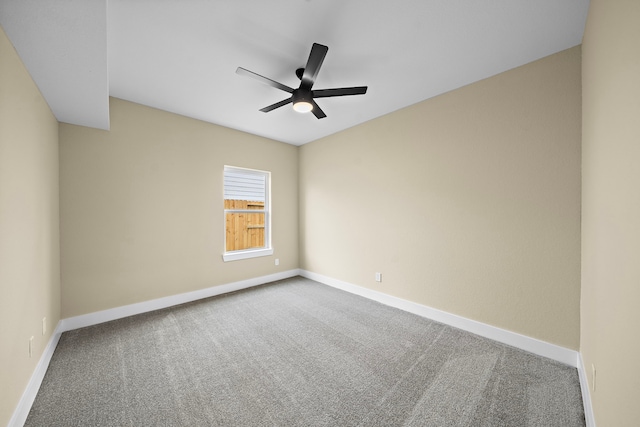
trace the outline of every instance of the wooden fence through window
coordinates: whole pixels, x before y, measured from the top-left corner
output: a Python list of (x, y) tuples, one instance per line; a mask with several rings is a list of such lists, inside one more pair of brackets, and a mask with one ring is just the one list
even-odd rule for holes
[[(265, 246), (265, 212), (255, 213), (237, 212), (226, 214), (226, 251), (231, 251), (254, 248), (261, 248)], [(264, 202), (258, 201), (234, 200), (224, 199), (224, 209), (264, 210)]]

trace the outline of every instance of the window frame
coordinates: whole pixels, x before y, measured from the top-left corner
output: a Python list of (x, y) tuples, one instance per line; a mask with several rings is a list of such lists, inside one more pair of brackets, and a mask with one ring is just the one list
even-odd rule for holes
[[(274, 251), (271, 242), (271, 172), (228, 165), (224, 165), (223, 172), (223, 200), (223, 229), (224, 233), (223, 242), (223, 261), (225, 262), (273, 255)], [(225, 173), (228, 171), (244, 174), (261, 176), (265, 178), (265, 200), (263, 209), (224, 209), (225, 193)], [(231, 251), (227, 251), (227, 235), (226, 222), (228, 213), (264, 213), (264, 247), (256, 248), (243, 249)]]

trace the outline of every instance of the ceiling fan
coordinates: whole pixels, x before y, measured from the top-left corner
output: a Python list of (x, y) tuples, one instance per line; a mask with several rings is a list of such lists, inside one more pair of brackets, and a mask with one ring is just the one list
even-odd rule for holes
[(327, 116), (313, 99), (318, 98), (365, 94), (367, 90), (367, 86), (313, 90), (312, 89), (321, 66), (328, 51), (328, 47), (320, 44), (314, 43), (311, 50), (306, 66), (296, 70), (296, 75), (301, 81), (299, 87), (295, 89), (240, 67), (237, 68), (236, 73), (240, 75), (251, 77), (268, 85), (284, 91), (290, 93), (291, 97), (263, 108), (259, 110), (266, 113), (288, 104), (292, 102), (294, 111), (303, 112), (312, 112), (319, 120)]

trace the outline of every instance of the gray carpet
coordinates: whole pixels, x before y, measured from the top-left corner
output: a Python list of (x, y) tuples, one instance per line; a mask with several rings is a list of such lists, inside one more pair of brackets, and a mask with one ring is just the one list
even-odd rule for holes
[(298, 277), (238, 292), (64, 333), (61, 338), (25, 426), (483, 426), (585, 426), (577, 369)]

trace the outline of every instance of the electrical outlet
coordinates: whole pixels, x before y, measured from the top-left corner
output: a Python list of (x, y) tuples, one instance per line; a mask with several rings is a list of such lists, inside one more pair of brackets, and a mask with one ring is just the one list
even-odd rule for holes
[(382, 282), (382, 274), (383, 273), (377, 272), (375, 274), (375, 281), (378, 282)]
[(595, 392), (596, 388), (596, 369), (594, 364), (592, 364), (592, 383), (591, 381), (592, 392)]
[(47, 330), (46, 317), (43, 317), (42, 320), (42, 333), (43, 337), (45, 335)]
[(29, 340), (29, 357), (31, 358), (33, 354), (33, 342), (34, 338), (32, 335)]
[(275, 259), (275, 265), (278, 266), (279, 264), (279, 259)]

